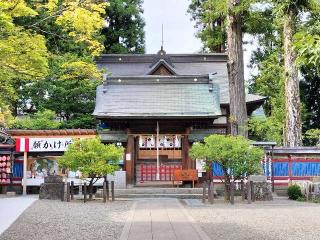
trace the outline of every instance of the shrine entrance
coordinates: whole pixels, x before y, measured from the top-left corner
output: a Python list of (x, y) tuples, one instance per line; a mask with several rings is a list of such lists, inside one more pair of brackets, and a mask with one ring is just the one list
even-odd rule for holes
[(142, 183), (148, 181), (171, 181), (172, 177), (173, 171), (177, 169), (182, 169), (182, 156), (181, 139), (181, 135), (165, 135), (159, 134), (158, 137), (155, 135), (142, 135), (138, 136), (139, 142), (137, 149), (136, 172), (136, 183)]
[(153, 181), (162, 181), (160, 182), (172, 181), (172, 177), (174, 170), (182, 169), (182, 134), (160, 134), (158, 121), (157, 123), (156, 133), (152, 134), (142, 134), (137, 136), (136, 147), (136, 151), (135, 178), (137, 184), (142, 183)]

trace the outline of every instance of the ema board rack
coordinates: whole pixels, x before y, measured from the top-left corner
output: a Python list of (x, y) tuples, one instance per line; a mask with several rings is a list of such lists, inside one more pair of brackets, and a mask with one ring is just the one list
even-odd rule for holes
[(13, 164), (12, 159), (13, 159), (11, 155), (9, 154), (0, 154), (0, 185), (5, 185), (10, 184), (10, 179), (12, 175), (12, 168)]

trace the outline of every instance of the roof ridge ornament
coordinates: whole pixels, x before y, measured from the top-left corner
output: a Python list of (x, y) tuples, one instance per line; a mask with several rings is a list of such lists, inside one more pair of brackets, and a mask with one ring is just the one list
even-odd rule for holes
[(161, 33), (161, 47), (160, 49), (157, 53), (157, 54), (162, 56), (166, 55), (166, 51), (164, 49), (164, 35), (163, 24), (162, 22)]

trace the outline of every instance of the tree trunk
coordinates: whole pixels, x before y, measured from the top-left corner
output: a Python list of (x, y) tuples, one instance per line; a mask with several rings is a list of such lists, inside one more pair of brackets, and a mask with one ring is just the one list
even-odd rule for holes
[(241, 135), (246, 137), (248, 136), (247, 129), (247, 113), (245, 93), (244, 66), (243, 57), (242, 34), (242, 23), (241, 14), (232, 14), (234, 7), (234, 0), (229, 0), (229, 11), (230, 13), (227, 18), (227, 34), (228, 56), (228, 68), (230, 104), (230, 119), (231, 135)]
[(93, 196), (93, 184), (94, 178), (91, 178), (89, 185), (89, 199), (92, 200)]
[(223, 169), (224, 183), (224, 199), (225, 201), (229, 201), (230, 199), (230, 188), (229, 188), (231, 180), (230, 175), (228, 173), (228, 169), (223, 168), (222, 171)]
[(286, 114), (284, 134), (284, 145), (288, 147), (302, 146), (302, 135), (301, 114), (301, 110), (299, 84), (298, 69), (296, 65), (296, 54), (293, 48), (293, 37), (295, 29), (296, 18), (297, 14), (294, 10), (290, 10), (284, 17), (284, 24), (283, 28), (284, 40), (284, 51), (285, 73), (285, 106)]
[(230, 199), (230, 185), (231, 181), (230, 177), (225, 169), (224, 174), (224, 180), (225, 188), (224, 197), (225, 201), (229, 201)]

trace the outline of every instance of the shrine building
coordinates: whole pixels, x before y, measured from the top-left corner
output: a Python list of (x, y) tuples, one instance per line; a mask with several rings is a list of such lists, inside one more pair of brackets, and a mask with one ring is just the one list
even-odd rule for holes
[[(99, 135), (104, 143), (114, 143), (125, 147), (124, 169), (126, 170), (128, 184), (137, 184), (147, 181), (166, 181), (171, 179), (167, 169), (171, 170), (176, 168), (189, 169), (197, 169), (196, 162), (189, 157), (189, 149), (194, 142), (203, 140), (206, 136), (213, 134), (228, 134), (229, 130), (228, 118), (229, 114), (229, 89), (227, 69), (227, 55), (214, 53), (207, 54), (168, 54), (162, 49), (156, 54), (112, 54), (102, 55), (97, 61), (98, 67), (107, 69), (108, 73), (104, 77), (103, 85), (98, 86), (96, 94), (96, 106), (93, 114), (99, 122), (101, 128)], [(248, 115), (261, 106), (266, 98), (258, 95), (246, 94)]]

